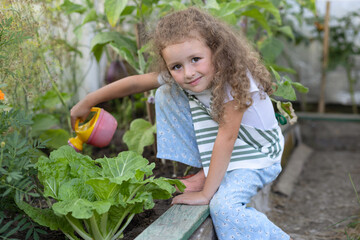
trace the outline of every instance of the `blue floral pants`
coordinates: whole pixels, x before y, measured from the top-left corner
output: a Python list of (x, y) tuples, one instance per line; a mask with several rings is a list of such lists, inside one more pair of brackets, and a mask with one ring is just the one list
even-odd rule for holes
[[(213, 197), (210, 203), (210, 213), (219, 240), (239, 239), (264, 240), (288, 240), (289, 236), (273, 223), (262, 213), (253, 208), (246, 206), (257, 191), (274, 180), (281, 171), (281, 167), (279, 163), (266, 168), (260, 169), (237, 169), (226, 173), (218, 190)], [(188, 100), (186, 96), (180, 88), (175, 84), (165, 84), (156, 91), (155, 100), (157, 127), (158, 158), (174, 160), (192, 166), (200, 168), (201, 164), (194, 131)]]

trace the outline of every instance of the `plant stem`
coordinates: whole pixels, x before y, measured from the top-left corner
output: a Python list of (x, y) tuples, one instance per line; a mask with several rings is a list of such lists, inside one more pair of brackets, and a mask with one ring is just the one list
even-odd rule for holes
[(110, 236), (113, 236), (116, 232), (117, 230), (120, 226), (124, 219), (130, 212), (133, 208), (132, 206), (131, 208), (125, 211), (120, 219), (113, 229), (112, 228)]
[(2, 167), (3, 155), (3, 148), (1, 145), (1, 149), (0, 160), (0, 169)]
[(77, 222), (73, 221), (78, 219), (71, 219), (71, 217), (65, 216), (66, 219), (77, 233), (85, 240), (93, 240), (93, 239), (90, 235), (85, 232), (81, 225), (76, 223)]
[(360, 199), (358, 193), (354, 184), (352, 180), (351, 174), (349, 172), (348, 176), (349, 174), (349, 178), (351, 182), (352, 186), (354, 189), (359, 205), (360, 203)]
[[(52, 83), (53, 87), (64, 108), (67, 113), (67, 120), (68, 128), (71, 135), (72, 128), (71, 125), (70, 112), (68, 107), (57, 86), (57, 85), (51, 74), (51, 72), (45, 59), (45, 57), (43, 53), (41, 53), (40, 55), (39, 53), (41, 60), (42, 60), (49, 78)], [(40, 38), (39, 33), (40, 32), (36, 31), (36, 38), (39, 44), (40, 45), (41, 45), (41, 41), (38, 39)]]
[(94, 215), (90, 218), (90, 222), (92, 233), (93, 235), (95, 240), (103, 240), (104, 238), (101, 233), (95, 217), (95, 215)]
[(108, 213), (107, 211), (106, 213), (102, 214), (100, 222), (100, 228), (103, 235), (106, 235), (107, 231), (108, 214)]
[(346, 73), (349, 85), (349, 91), (351, 99), (353, 113), (356, 114), (357, 114), (357, 107), (355, 98), (354, 89), (354, 82), (355, 82), (351, 75), (351, 63), (349, 67), (348, 65), (346, 68)]
[(63, 232), (66, 236), (67, 237), (71, 240), (76, 240), (79, 239), (75, 237), (75, 238), (69, 234), (64, 232)]
[(135, 215), (135, 213), (132, 213), (128, 218), (126, 222), (123, 226), (114, 236), (111, 240), (115, 240), (121, 235), (124, 230), (129, 224)]

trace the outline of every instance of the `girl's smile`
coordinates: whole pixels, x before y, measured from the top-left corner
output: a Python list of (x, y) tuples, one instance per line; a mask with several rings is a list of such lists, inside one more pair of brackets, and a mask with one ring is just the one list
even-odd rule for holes
[(211, 50), (204, 42), (199, 40), (196, 38), (192, 38), (176, 44), (170, 45), (163, 49), (162, 54), (167, 66), (170, 73), (176, 82), (184, 89), (189, 90), (195, 92), (201, 92), (209, 88), (214, 74), (214, 68), (212, 62), (212, 54)]

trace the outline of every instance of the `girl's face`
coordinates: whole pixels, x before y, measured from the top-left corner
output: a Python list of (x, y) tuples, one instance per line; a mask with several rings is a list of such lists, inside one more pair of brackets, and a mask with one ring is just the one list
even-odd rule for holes
[(202, 41), (201, 41), (196, 38), (191, 38), (181, 43), (170, 45), (162, 50), (162, 55), (170, 73), (176, 82), (184, 89), (189, 90), (195, 92), (201, 92), (209, 88), (214, 75), (214, 68), (212, 62), (212, 52), (210, 48)]

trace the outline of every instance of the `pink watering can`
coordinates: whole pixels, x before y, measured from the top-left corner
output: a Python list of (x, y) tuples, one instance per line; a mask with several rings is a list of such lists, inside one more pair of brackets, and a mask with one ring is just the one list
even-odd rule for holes
[(110, 142), (114, 134), (117, 127), (117, 122), (115, 118), (109, 113), (103, 109), (95, 107), (91, 108), (91, 112), (95, 112), (95, 114), (90, 121), (80, 126), (79, 125), (80, 119), (77, 119), (74, 128), (77, 136), (68, 140), (69, 145), (73, 147), (77, 152), (82, 151), (83, 147), (83, 142), (97, 147), (103, 147), (107, 146)]

